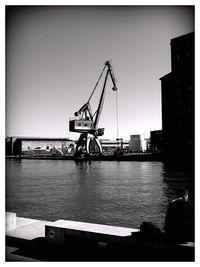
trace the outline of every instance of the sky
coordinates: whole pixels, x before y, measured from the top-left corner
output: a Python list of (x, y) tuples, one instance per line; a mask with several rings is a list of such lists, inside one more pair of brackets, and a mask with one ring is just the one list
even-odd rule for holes
[[(79, 137), (78, 133), (69, 132), (69, 119), (88, 99), (98, 79), (106, 60), (111, 60), (118, 86), (118, 112), (119, 136), (128, 141), (131, 134), (144, 134), (148, 136), (150, 131), (162, 129), (161, 102), (161, 83), (159, 79), (171, 71), (171, 59), (170, 40), (174, 38), (194, 31), (194, 16), (192, 7), (182, 6), (59, 6), (39, 6), (21, 7), (7, 7), (6, 22), (6, 136), (64, 137), (75, 139)], [(112, 84), (109, 79), (107, 84), (105, 100), (98, 127), (105, 127), (105, 133), (103, 138), (115, 139), (117, 135), (116, 104), (116, 93), (112, 91)], [(91, 103), (93, 112), (96, 108), (103, 85), (101, 81), (97, 93)]]

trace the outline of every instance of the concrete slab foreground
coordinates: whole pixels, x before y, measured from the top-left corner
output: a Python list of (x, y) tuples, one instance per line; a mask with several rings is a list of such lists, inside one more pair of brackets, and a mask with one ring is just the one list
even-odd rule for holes
[(57, 245), (63, 245), (67, 242), (69, 242), (69, 238), (77, 238), (81, 239), (90, 240), (98, 244), (102, 242), (106, 244), (111, 243), (126, 242), (126, 238), (131, 236), (132, 232), (138, 232), (138, 229), (121, 227), (114, 226), (89, 223), (75, 221), (63, 220), (58, 220), (58, 221), (51, 223), (46, 224), (45, 229), (45, 238), (47, 243)]
[(46, 226), (51, 226), (59, 228), (63, 228), (80, 231), (96, 233), (108, 235), (113, 235), (122, 237), (127, 236), (131, 236), (131, 233), (136, 232), (140, 231), (139, 230), (134, 228), (130, 228), (114, 226), (98, 224), (81, 222), (76, 221), (64, 220), (57, 220), (59, 221), (47, 223)]
[[(6, 228), (6, 236), (12, 237), (25, 240), (31, 240), (40, 237), (44, 237), (45, 235), (45, 224), (49, 223), (46, 221), (31, 219), (20, 217), (16, 217), (15, 220), (15, 228), (12, 224), (12, 228), (9, 224)], [(7, 213), (6, 212), (6, 216), (7, 218)], [(10, 216), (10, 215), (8, 216), (9, 218)]]
[[(9, 261), (80, 261), (114, 261), (118, 260), (123, 261), (170, 261), (194, 261), (194, 243), (190, 242), (170, 247), (161, 240), (145, 240), (138, 238), (139, 229), (113, 226), (65, 220), (60, 220), (53, 222), (16, 217), (16, 225), (14, 220), (15, 215), (10, 217), (12, 227), (6, 228), (6, 260)], [(135, 233), (130, 239), (131, 233)]]

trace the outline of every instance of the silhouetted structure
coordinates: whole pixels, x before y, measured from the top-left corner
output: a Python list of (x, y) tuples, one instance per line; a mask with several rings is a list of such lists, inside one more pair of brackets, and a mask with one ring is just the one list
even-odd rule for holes
[(164, 154), (168, 160), (191, 163), (193, 166), (194, 160), (194, 33), (190, 33), (171, 40), (171, 67), (172, 71), (168, 74), (160, 78), (161, 82), (162, 100), (162, 124), (164, 143)]
[(163, 150), (163, 131), (161, 130), (157, 130), (153, 131), (150, 131), (150, 144), (151, 152), (162, 152)]

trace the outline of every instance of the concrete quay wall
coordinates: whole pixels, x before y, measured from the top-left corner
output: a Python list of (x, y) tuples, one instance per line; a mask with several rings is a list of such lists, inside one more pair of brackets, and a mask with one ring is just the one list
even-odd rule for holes
[(35, 238), (41, 237), (45, 237), (47, 242), (52, 243), (58, 244), (62, 244), (63, 240), (61, 233), (62, 231), (65, 232), (65, 235), (78, 236), (84, 236), (84, 235), (88, 238), (94, 239), (98, 239), (98, 235), (107, 236), (108, 241), (113, 239), (114, 237), (119, 238), (129, 236), (133, 233), (139, 231), (138, 229), (132, 228), (121, 227), (82, 222), (66, 220), (58, 220), (54, 222), (17, 217), (15, 213), (6, 212), (6, 235), (11, 237), (20, 238), (24, 240), (31, 240)]
[(163, 239), (159, 237), (153, 240), (148, 237), (140, 237), (140, 233), (138, 229), (88, 223), (66, 220), (58, 220), (54, 222), (18, 217), (14, 214), (10, 213), (6, 213), (6, 261), (27, 261), (31, 260), (38, 261), (194, 261), (194, 243), (190, 242), (186, 242), (183, 244), (176, 244), (166, 243)]

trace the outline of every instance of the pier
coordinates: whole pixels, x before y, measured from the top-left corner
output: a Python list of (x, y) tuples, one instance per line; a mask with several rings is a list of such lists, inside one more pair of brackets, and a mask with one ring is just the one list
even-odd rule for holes
[(58, 220), (54, 222), (17, 217), (15, 213), (6, 213), (6, 261), (139, 261), (178, 261), (182, 260), (189, 261), (194, 261), (194, 243), (189, 242), (182, 244), (167, 244), (160, 238), (153, 240), (139, 236), (140, 233), (138, 229), (113, 226), (89, 223), (65, 220)]

